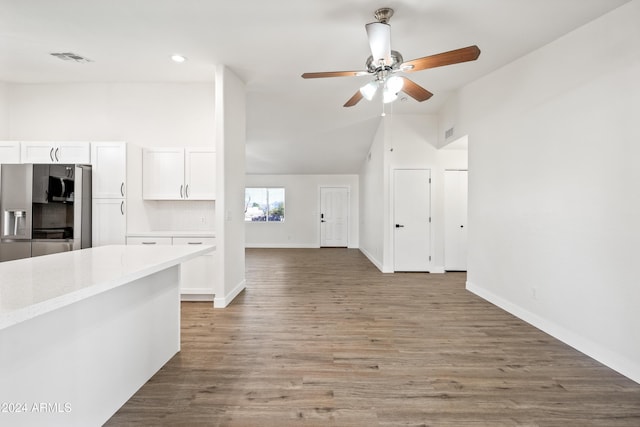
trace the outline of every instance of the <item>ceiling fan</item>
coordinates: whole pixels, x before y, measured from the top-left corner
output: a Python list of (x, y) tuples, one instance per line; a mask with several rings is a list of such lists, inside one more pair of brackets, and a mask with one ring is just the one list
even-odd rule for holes
[(398, 92), (403, 92), (420, 102), (429, 99), (433, 94), (427, 90), (406, 77), (395, 75), (399, 72), (411, 72), (476, 60), (480, 54), (480, 49), (474, 45), (450, 51), (424, 57), (404, 62), (402, 55), (390, 47), (390, 27), (388, 23), (394, 12), (392, 8), (380, 8), (373, 13), (377, 21), (365, 25), (372, 54), (368, 58), (366, 62), (366, 70), (354, 71), (315, 72), (302, 74), (302, 79), (316, 78), (371, 75), (375, 79), (362, 87), (345, 103), (343, 107), (350, 107), (355, 105), (363, 98), (371, 101), (378, 90), (382, 87), (383, 102), (387, 103), (396, 100)]

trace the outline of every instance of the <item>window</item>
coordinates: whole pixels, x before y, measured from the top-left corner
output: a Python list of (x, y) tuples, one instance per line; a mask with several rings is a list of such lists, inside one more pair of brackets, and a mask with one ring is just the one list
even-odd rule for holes
[(283, 222), (285, 218), (285, 188), (245, 188), (245, 222)]

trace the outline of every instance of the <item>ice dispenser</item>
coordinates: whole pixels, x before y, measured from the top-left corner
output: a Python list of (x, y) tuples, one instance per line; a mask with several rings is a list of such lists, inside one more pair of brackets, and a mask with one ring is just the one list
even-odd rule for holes
[(3, 214), (3, 238), (22, 239), (29, 239), (30, 230), (27, 224), (27, 212), (24, 210), (5, 210)]

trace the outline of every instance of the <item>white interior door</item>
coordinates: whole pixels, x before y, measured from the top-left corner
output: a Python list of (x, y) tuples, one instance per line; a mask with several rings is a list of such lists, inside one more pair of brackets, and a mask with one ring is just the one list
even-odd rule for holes
[(348, 228), (349, 206), (349, 189), (345, 187), (320, 187), (320, 247), (348, 247)]
[(468, 172), (465, 170), (449, 170), (444, 173), (445, 229), (445, 270), (452, 271), (467, 271), (467, 210), (468, 188)]
[(414, 169), (410, 170), (396, 169), (394, 173), (394, 208), (393, 212), (394, 222), (393, 230), (394, 236), (394, 271), (429, 271), (430, 263), (430, 169)]

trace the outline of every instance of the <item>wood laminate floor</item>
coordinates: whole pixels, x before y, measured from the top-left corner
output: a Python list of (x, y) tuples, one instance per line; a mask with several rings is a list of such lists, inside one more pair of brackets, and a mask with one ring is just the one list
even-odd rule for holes
[(640, 385), (626, 378), (465, 290), (465, 273), (429, 274), (382, 274), (356, 249), (247, 249), (247, 289), (226, 309), (212, 309), (210, 303), (182, 303), (182, 351), (173, 358), (112, 417), (107, 426), (197, 425), (214, 426), (640, 426)]

